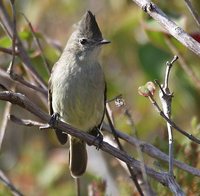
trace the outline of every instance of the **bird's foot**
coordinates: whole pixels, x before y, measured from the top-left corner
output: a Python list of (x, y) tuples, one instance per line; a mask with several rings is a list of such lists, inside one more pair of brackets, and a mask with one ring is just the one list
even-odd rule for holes
[(60, 117), (61, 116), (57, 113), (54, 113), (51, 117), (50, 121), (48, 121), (50, 122), (39, 127), (40, 130), (51, 129), (49, 128), (54, 128), (54, 127), (57, 123)]
[(155, 9), (155, 5), (151, 2), (147, 3), (146, 4), (142, 6), (143, 11), (148, 12), (150, 12), (154, 10)]
[(58, 121), (60, 118), (60, 117), (59, 113), (54, 113), (54, 115), (53, 113), (49, 122), (49, 124), (51, 127), (55, 127), (53, 126), (57, 125)]
[(98, 141), (98, 145), (96, 147), (97, 151), (98, 150), (102, 147), (103, 141), (103, 135), (100, 131), (97, 136), (95, 138), (93, 142), (93, 144), (97, 141)]

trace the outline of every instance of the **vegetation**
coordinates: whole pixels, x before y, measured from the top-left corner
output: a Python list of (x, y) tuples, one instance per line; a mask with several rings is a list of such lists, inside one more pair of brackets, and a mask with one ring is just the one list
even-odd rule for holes
[[(13, 8), (11, 1), (5, 0), (0, 3), (0, 78), (1, 92), (6, 89), (24, 94), (42, 110), (48, 112), (46, 92), (42, 85), (42, 81), (47, 84), (49, 76), (48, 66), (52, 67), (59, 57), (72, 30), (72, 25), (79, 20), (86, 10), (90, 9), (95, 15), (104, 37), (113, 43), (103, 48), (101, 56), (101, 60), (107, 83), (107, 92), (108, 100), (112, 100), (120, 95), (120, 99), (123, 103), (121, 107), (116, 107), (116, 100), (109, 102), (113, 117), (115, 128), (125, 133), (155, 146), (168, 155), (168, 137), (166, 121), (162, 118), (148, 99), (139, 95), (138, 88), (150, 81), (158, 80), (159, 84), (163, 83), (166, 70), (166, 62), (172, 60), (175, 54), (180, 58), (173, 64), (169, 79), (169, 88), (173, 94), (171, 111), (173, 122), (184, 130), (200, 139), (199, 107), (200, 101), (200, 81), (199, 56), (191, 51), (174, 38), (160, 25), (132, 1), (118, 0), (96, 1), (83, 1), (79, 0), (57, 1), (21, 0), (15, 1)], [(68, 170), (68, 146), (60, 146), (52, 130), (39, 130), (37, 125), (31, 127), (18, 125), (12, 116), (7, 122), (7, 117), (10, 113), (21, 119), (29, 119), (39, 122), (43, 121), (23, 108), (0, 100), (0, 138), (4, 141), (0, 142), (0, 167), (6, 178), (21, 192), (25, 195), (76, 195), (75, 183)], [(117, 159), (100, 150), (98, 152), (93, 145), (89, 150), (89, 165), (86, 173), (81, 179), (81, 187), (82, 195), (87, 195), (88, 191), (93, 192), (97, 190), (96, 196), (112, 193), (114, 195), (139, 195), (125, 166)], [(199, 27), (189, 11), (184, 1), (154, 1), (155, 4), (192, 37), (199, 42), (200, 38)], [(195, 168), (199, 168), (200, 158), (200, 145), (174, 130), (174, 158)], [(6, 20), (3, 16), (2, 11), (3, 5), (9, 14), (9, 18), (13, 19), (13, 12), (16, 16), (16, 31), (30, 59), (31, 66), (43, 80), (37, 82), (27, 65), (26, 61), (17, 53), (13, 62), (13, 40), (9, 36), (5, 28)], [(175, 166), (173, 172), (176, 181), (186, 195), (194, 195), (199, 193), (200, 186), (199, 175), (192, 174)], [(126, 152), (136, 159), (144, 162), (148, 166), (159, 172), (168, 171), (168, 163), (150, 155), (138, 153), (138, 149), (124, 140), (119, 139)], [(159, 195), (171, 195), (171, 190), (153, 178), (147, 177), (153, 191)], [(3, 183), (2, 174), (0, 174), (0, 195), (12, 195), (11, 188)], [(24, 80), (41, 89), (31, 89), (22, 83), (18, 76), (22, 76)], [(161, 107), (159, 96), (159, 88), (157, 85), (153, 97)], [(198, 13), (200, 9), (200, 4), (199, 0), (194, 0), (192, 5)], [(113, 144), (112, 136), (105, 132), (105, 141), (109, 136), (108, 143)], [(5, 71), (14, 62), (11, 75)], [(40, 41), (40, 48), (36, 39)], [(133, 118), (134, 124), (130, 124)], [(141, 179), (145, 181), (140, 174)]]

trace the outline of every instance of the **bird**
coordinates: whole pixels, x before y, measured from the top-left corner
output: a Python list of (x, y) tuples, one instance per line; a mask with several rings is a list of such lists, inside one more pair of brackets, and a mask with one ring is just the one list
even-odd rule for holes
[[(53, 67), (51, 73), (48, 84), (48, 89), (49, 111), (53, 118), (59, 117), (60, 120), (67, 123), (73, 127), (97, 137), (102, 137), (101, 128), (105, 113), (106, 97), (106, 85), (104, 73), (98, 59), (99, 54), (101, 50), (101, 46), (110, 43), (110, 41), (103, 39), (102, 34), (96, 21), (96, 19), (92, 12), (88, 10), (83, 16), (79, 22), (75, 24), (74, 30), (69, 38), (65, 47), (60, 57)], [(57, 129), (55, 131), (58, 139), (61, 144), (65, 144), (69, 140), (69, 169), (72, 177), (77, 178), (85, 173), (87, 166), (87, 155), (86, 142), (78, 138), (68, 135)]]

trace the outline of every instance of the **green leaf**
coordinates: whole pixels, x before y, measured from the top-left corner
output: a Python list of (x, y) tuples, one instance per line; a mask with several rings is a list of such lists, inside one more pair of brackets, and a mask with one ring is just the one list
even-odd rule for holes
[(5, 36), (1, 38), (0, 41), (0, 47), (9, 48), (12, 46), (12, 41), (9, 37)]
[(25, 31), (21, 31), (19, 34), (20, 39), (28, 41), (31, 41), (32, 39), (32, 33), (30, 31), (24, 30)]
[(160, 79), (162, 76), (163, 69), (165, 68), (165, 63), (170, 59), (170, 55), (164, 51), (156, 47), (151, 44), (145, 44), (140, 47), (138, 52), (140, 61), (141, 62), (141, 66), (150, 79)]

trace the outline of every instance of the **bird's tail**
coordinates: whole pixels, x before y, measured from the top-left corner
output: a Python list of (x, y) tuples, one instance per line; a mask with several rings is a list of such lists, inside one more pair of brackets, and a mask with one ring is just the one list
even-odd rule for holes
[(87, 158), (86, 143), (83, 141), (77, 138), (71, 137), (70, 140), (69, 161), (69, 165), (70, 171), (72, 176), (76, 178), (80, 176), (85, 172), (87, 165)]

